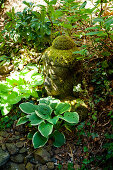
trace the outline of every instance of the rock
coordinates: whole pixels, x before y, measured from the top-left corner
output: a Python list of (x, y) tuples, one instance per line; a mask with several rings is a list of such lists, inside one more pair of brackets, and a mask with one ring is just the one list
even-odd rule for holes
[(24, 142), (20, 141), (16, 143), (16, 145), (18, 148), (22, 148), (24, 146)]
[(9, 137), (7, 141), (10, 142), (15, 142), (21, 137), (13, 135), (10, 139)]
[(19, 152), (19, 153), (23, 153), (27, 152), (27, 149), (24, 147), (20, 149)]
[(28, 162), (26, 166), (26, 169), (29, 170), (34, 170), (34, 166), (35, 167), (32, 163)]
[(8, 162), (4, 168), (6, 170), (25, 170), (25, 165), (23, 164), (18, 164), (11, 162), (9, 162), (9, 164)]
[(31, 155), (27, 155), (24, 159), (24, 163), (27, 164), (28, 162), (32, 162), (33, 158), (33, 157), (32, 153)]
[(3, 144), (0, 146), (3, 148), (1, 149), (5, 151), (6, 150), (6, 146), (7, 145)]
[(17, 154), (19, 155), (12, 156), (10, 157), (11, 161), (15, 162), (16, 163), (23, 163), (24, 161), (24, 156), (21, 154)]
[(80, 62), (75, 59), (80, 56), (78, 55), (73, 53), (74, 51), (78, 51), (79, 49), (71, 38), (67, 36), (61, 35), (63, 36), (59, 36), (55, 39), (54, 40), (51, 47), (48, 48), (43, 55), (42, 59), (43, 59), (44, 70), (45, 78), (45, 88), (47, 92), (47, 94), (51, 96), (55, 96), (61, 98), (71, 95), (73, 96), (73, 88), (75, 80), (78, 80), (78, 71), (81, 69)]
[(4, 165), (4, 163), (5, 165), (8, 160), (9, 160), (10, 156), (8, 152), (7, 151), (3, 151), (0, 146), (0, 167)]
[(45, 164), (45, 163), (50, 161), (50, 155), (44, 148), (40, 148), (35, 151), (37, 152), (34, 152), (34, 157), (35, 161), (39, 161), (40, 163)]
[(48, 169), (54, 169), (54, 163), (52, 162), (48, 162), (47, 165)]
[(34, 170), (48, 170), (46, 165), (36, 165)]
[(0, 131), (0, 136), (7, 138), (9, 135), (10, 134), (5, 131)]
[(14, 143), (6, 143), (6, 146), (8, 150), (11, 155), (17, 154), (19, 150)]
[(2, 145), (4, 139), (1, 135), (0, 138), (0, 145)]

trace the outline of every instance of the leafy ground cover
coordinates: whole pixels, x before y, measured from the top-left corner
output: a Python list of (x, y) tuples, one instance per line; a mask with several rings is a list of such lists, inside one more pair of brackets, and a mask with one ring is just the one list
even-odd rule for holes
[[(15, 63), (15, 55), (19, 57), (17, 52), (21, 49), (26, 49), (31, 50), (32, 48), (36, 51), (43, 53), (44, 49), (51, 45), (52, 40), (59, 35), (64, 34), (71, 36), (75, 41), (75, 43), (82, 49), (73, 53), (81, 55), (77, 59), (82, 63), (81, 72), (84, 78), (81, 83), (74, 88), (79, 92), (79, 99), (81, 99), (87, 103), (89, 112), (87, 118), (83, 121), (73, 126), (66, 126), (59, 129), (63, 133), (54, 132), (53, 135), (56, 141), (59, 135), (64, 141), (64, 137), (60, 134), (64, 133), (67, 140), (66, 144), (57, 150), (60, 156), (58, 169), (62, 169), (64, 162), (68, 160), (72, 161), (68, 165), (67, 169), (74, 169), (74, 165), (79, 164), (79, 169), (113, 169), (113, 145), (112, 141), (113, 137), (113, 73), (113, 28), (113, 17), (111, 1), (95, 1), (93, 8), (85, 8), (88, 1), (80, 2), (75, 2), (72, 0), (61, 1), (61, 6), (55, 8), (56, 0), (49, 1), (45, 0), (47, 5), (38, 5), (41, 10), (40, 12), (35, 10), (36, 5), (32, 3), (24, 2), (26, 4), (26, 8), (21, 12), (15, 13), (14, 9), (10, 12), (7, 13), (7, 20), (5, 20), (5, 25), (0, 34), (1, 37), (0, 42), (0, 66), (4, 66), (9, 59), (13, 63)], [(1, 112), (0, 125), (0, 129), (4, 129), (13, 125), (13, 121), (19, 119), (18, 124), (24, 123), (30, 120), (31, 124), (27, 124), (26, 128), (33, 129), (35, 133), (33, 140), (34, 141), (37, 137), (41, 139), (44, 138), (44, 145), (47, 141), (47, 138), (52, 130), (54, 124), (49, 118), (49, 123), (48, 132), (43, 131), (43, 127), (47, 125), (48, 120), (44, 117), (45, 115), (39, 113), (35, 110), (33, 116), (29, 115), (26, 116), (18, 111), (19, 104), (22, 111), (26, 112), (20, 103), (29, 101), (33, 103), (31, 108), (36, 106), (34, 104), (40, 105), (41, 99), (37, 102), (37, 97), (46, 97), (42, 88), (38, 95), (36, 87), (43, 84), (43, 75), (39, 74), (36, 66), (28, 66), (20, 70), (19, 65), (14, 64), (14, 73), (9, 77), (7, 77), (5, 82), (0, 81), (0, 106)], [(69, 115), (68, 109), (64, 110), (64, 115), (59, 117), (61, 120), (70, 121), (72, 120)], [(38, 117), (38, 122), (40, 118), (40, 123), (38, 127), (39, 132), (33, 127), (32, 116)], [(51, 112), (51, 108), (47, 104), (45, 110), (49, 110), (56, 122), (57, 116)], [(11, 112), (13, 107), (16, 107), (17, 111), (13, 116)], [(70, 156), (67, 153), (68, 148), (70, 148)], [(35, 147), (40, 145), (34, 142)], [(25, 59), (23, 63), (26, 65)], [(42, 118), (46, 123), (42, 122)], [(24, 116), (24, 119), (19, 117)], [(38, 133), (40, 132), (42, 136)]]

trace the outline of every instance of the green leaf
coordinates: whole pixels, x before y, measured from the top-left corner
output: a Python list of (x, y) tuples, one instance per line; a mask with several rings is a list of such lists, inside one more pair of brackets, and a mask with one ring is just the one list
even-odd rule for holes
[(55, 130), (53, 134), (51, 135), (53, 136), (55, 140), (53, 144), (55, 147), (61, 147), (64, 143), (65, 145), (65, 140), (66, 142), (64, 134), (59, 132), (60, 131)]
[(85, 8), (85, 7), (87, 3), (87, 1), (84, 1), (80, 7), (79, 9), (81, 9)]
[(31, 125), (38, 125), (43, 122), (43, 121), (44, 120), (37, 116), (37, 115), (34, 111), (32, 114), (25, 116), (28, 118), (29, 118)]
[(54, 5), (57, 3), (57, 0), (51, 0), (49, 3), (49, 4)]
[(55, 114), (58, 115), (70, 110), (71, 106), (69, 103), (65, 103), (61, 102), (63, 103), (59, 103), (55, 109)]
[(59, 117), (61, 118), (67, 122), (70, 123), (76, 123), (76, 125), (79, 121), (79, 116), (77, 112), (65, 112), (63, 117)]
[(45, 98), (40, 98), (39, 101), (39, 103), (41, 103), (49, 105), (50, 104), (50, 100), (53, 98), (50, 96), (49, 96)]
[(48, 139), (44, 137), (38, 132), (37, 132), (33, 135), (32, 142), (35, 149), (41, 147), (42, 147), (47, 143)]
[(34, 105), (28, 102), (27, 102), (20, 104), (19, 107), (24, 113), (30, 114), (34, 112), (35, 112), (36, 109)]
[(29, 7), (32, 7), (34, 3), (25, 1), (22, 2)]
[(48, 122), (54, 125), (58, 122), (59, 118), (60, 117), (55, 116), (57, 117), (47, 119)]
[(24, 124), (29, 121), (28, 117), (27, 119), (26, 116), (23, 117), (19, 118), (19, 120), (17, 122), (16, 126), (18, 126), (22, 124)]
[(99, 35), (103, 33), (103, 31), (97, 31), (95, 32), (91, 32), (84, 34), (87, 35)]
[(41, 118), (43, 119), (47, 119), (51, 117), (50, 116), (52, 112), (52, 111), (51, 107), (45, 104), (40, 104), (37, 106), (37, 110), (35, 110), (36, 114)]
[(107, 20), (105, 23), (107, 29), (112, 23), (113, 25), (113, 19), (109, 19), (111, 20)]
[(55, 110), (56, 106), (60, 103), (60, 100), (58, 99), (53, 99), (55, 100), (51, 100), (50, 103), (50, 107)]
[(104, 21), (103, 18), (96, 18), (93, 20), (96, 24), (96, 22), (103, 22)]
[(11, 104), (16, 104), (17, 103), (21, 100), (21, 96), (20, 95), (19, 97), (17, 92), (12, 92), (12, 93), (8, 95), (7, 100), (8, 103)]
[(38, 86), (43, 84), (44, 82), (44, 78), (41, 74), (37, 73), (31, 76), (32, 79), (31, 84), (33, 86)]
[(46, 138), (52, 133), (53, 129), (53, 125), (49, 123), (42, 122), (38, 127), (38, 129), (42, 136), (46, 137)]
[(53, 109), (55, 109), (56, 106), (58, 106), (56, 105), (60, 103), (60, 100), (58, 99), (53, 98), (50, 96), (49, 96), (45, 98), (40, 98), (39, 101), (39, 103), (43, 103), (49, 105), (51, 105), (49, 106)]
[(89, 30), (98, 29), (102, 28), (99, 26), (95, 26), (93, 27), (89, 27), (84, 30)]

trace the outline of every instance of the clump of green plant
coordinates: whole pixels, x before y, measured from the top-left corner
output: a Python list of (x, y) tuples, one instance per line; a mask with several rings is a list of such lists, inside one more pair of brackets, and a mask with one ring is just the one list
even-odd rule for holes
[(35, 5), (33, 3), (29, 3), (25, 1), (22, 2), (26, 5), (28, 6), (21, 12), (19, 12), (15, 13), (14, 8), (13, 8), (11, 12), (7, 12), (8, 20), (4, 21), (6, 22), (4, 30), (2, 32), (2, 38), (1, 42), (3, 42), (2, 45), (6, 43), (5, 42), (9, 41), (9, 43), (15, 43), (24, 44), (35, 47), (40, 50), (45, 47), (45, 43), (46, 45), (50, 42), (51, 28), (51, 24), (49, 20), (46, 16), (46, 10), (45, 6), (40, 6), (40, 10), (39, 12), (35, 10), (34, 9)]
[(7, 115), (11, 109), (13, 105), (19, 102), (23, 98), (27, 99), (31, 96), (36, 97), (37, 99), (38, 95), (38, 92), (37, 94), (38, 89), (37, 87), (43, 84), (44, 79), (42, 74), (38, 73), (38, 70), (36, 66), (27, 66), (20, 72), (17, 71), (13, 73), (8, 77), (7, 76), (6, 81), (4, 81), (0, 82), (0, 106), (1, 114), (3, 115)]
[(66, 103), (60, 102), (60, 100), (50, 97), (45, 97), (47, 98), (41, 98), (37, 101), (39, 101), (39, 104), (38, 105), (34, 105), (28, 102), (20, 104), (19, 106), (22, 111), (26, 114), (25, 116), (20, 118), (17, 123), (17, 126), (25, 123), (29, 121), (32, 126), (38, 126), (38, 130), (34, 135), (33, 133), (32, 141), (34, 148), (38, 148), (44, 146), (47, 142), (50, 137), (54, 138), (54, 143), (52, 144), (56, 147), (59, 147), (63, 145), (65, 142), (65, 138), (64, 134), (59, 131), (60, 130), (63, 123), (66, 122), (67, 122), (72, 125), (75, 124), (77, 124), (79, 121), (79, 116), (77, 112), (70, 112), (71, 106), (69, 103)]
[(93, 85), (94, 89), (93, 96), (95, 105), (96, 103), (97, 105), (100, 101), (104, 101), (109, 98), (111, 98), (109, 97), (113, 94), (111, 85), (111, 81), (110, 81), (113, 75), (113, 71), (112, 62), (105, 60), (101, 62), (99, 62), (97, 63), (95, 68), (91, 70), (92, 77), (91, 84)]

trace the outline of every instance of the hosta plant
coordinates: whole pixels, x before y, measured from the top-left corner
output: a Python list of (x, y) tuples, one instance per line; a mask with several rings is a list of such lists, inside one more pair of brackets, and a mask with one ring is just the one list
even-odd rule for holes
[(54, 138), (53, 146), (59, 147), (62, 146), (65, 142), (65, 138), (64, 134), (59, 131), (60, 128), (62, 123), (66, 122), (72, 125), (75, 124), (77, 124), (79, 121), (79, 117), (78, 113), (74, 112), (70, 112), (71, 106), (69, 103), (60, 102), (60, 100), (51, 97), (47, 97), (45, 98), (40, 98), (39, 100), (39, 104), (37, 105), (31, 104), (33, 103), (26, 102), (19, 105), (20, 109), (26, 114), (24, 117), (19, 118), (18, 123), (17, 121), (17, 126), (25, 123), (29, 121), (32, 126), (37, 126), (37, 130), (32, 136), (32, 141), (34, 148), (38, 148), (44, 146), (47, 142), (50, 137)]

